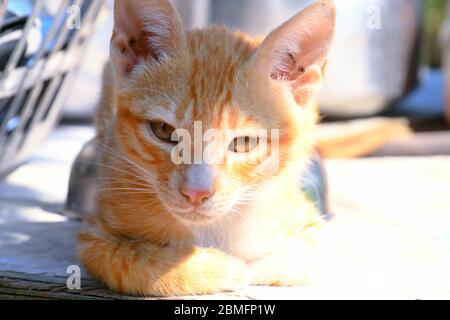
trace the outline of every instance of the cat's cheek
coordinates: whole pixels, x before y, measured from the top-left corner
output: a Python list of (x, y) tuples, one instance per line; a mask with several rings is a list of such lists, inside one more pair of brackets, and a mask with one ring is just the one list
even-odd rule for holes
[(269, 178), (275, 176), (277, 176), (280, 172), (281, 171), (280, 160), (279, 156), (273, 156), (267, 158), (258, 165), (255, 169), (255, 174), (260, 177), (265, 178)]
[(245, 162), (235, 162), (231, 164), (229, 163), (227, 167), (227, 172), (230, 178), (241, 183), (248, 183), (252, 181), (253, 177), (252, 178), (252, 173), (255, 169), (255, 165)]
[(241, 161), (237, 162), (229, 163), (227, 167), (228, 174), (234, 179), (238, 181), (242, 184), (250, 184), (254, 182), (254, 180), (259, 180), (262, 178), (269, 178), (279, 173), (280, 166), (279, 157), (278, 155), (271, 155), (273, 156), (259, 158), (247, 159), (247, 161)]
[(177, 166), (173, 171), (173, 172), (170, 173), (168, 181), (168, 186), (169, 188), (172, 192), (171, 196), (175, 198), (177, 198), (181, 197), (179, 194), (180, 187), (182, 178), (182, 176), (180, 172), (176, 170)]

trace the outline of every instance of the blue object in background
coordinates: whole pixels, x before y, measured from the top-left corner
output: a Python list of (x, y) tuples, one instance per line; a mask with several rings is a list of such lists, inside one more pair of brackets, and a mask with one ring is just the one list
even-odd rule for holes
[(328, 204), (327, 183), (326, 172), (321, 158), (319, 154), (314, 153), (312, 157), (307, 170), (304, 175), (301, 179), (300, 183), (302, 189), (310, 200), (313, 201), (317, 208), (320, 212), (323, 218), (328, 219), (326, 220), (333, 218), (328, 209)]
[(9, 11), (20, 17), (29, 16), (31, 13), (33, 9), (33, 2), (29, 0), (10, 0), (8, 4), (8, 11)]
[(405, 115), (423, 118), (442, 118), (444, 114), (445, 98), (445, 88), (444, 73), (438, 69), (427, 70), (421, 85), (418, 88), (396, 104), (392, 110), (388, 112), (388, 116), (405, 116)]

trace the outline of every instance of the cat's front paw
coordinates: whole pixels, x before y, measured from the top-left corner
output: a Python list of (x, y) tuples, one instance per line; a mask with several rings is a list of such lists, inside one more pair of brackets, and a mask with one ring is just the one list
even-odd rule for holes
[(288, 259), (284, 259), (284, 263), (281, 262), (274, 258), (269, 258), (251, 264), (250, 268), (252, 275), (252, 279), (251, 281), (253, 285), (290, 287), (305, 285), (310, 283), (310, 278), (307, 270), (295, 263), (291, 264), (293, 262)]
[(231, 256), (229, 256), (215, 250), (211, 250), (208, 252), (209, 260), (207, 266), (199, 276), (201, 280), (205, 285), (209, 289), (207, 293), (232, 292), (240, 291), (251, 284), (251, 276), (250, 269), (246, 263), (239, 259)]
[(239, 291), (245, 288), (251, 284), (251, 272), (249, 267), (241, 260), (235, 259), (229, 266), (229, 268), (224, 275), (224, 285), (225, 285), (224, 289), (227, 291)]
[(315, 276), (314, 274), (316, 267), (316, 260), (311, 247), (302, 243), (294, 243), (285, 243), (282, 250), (273, 253), (261, 259), (248, 264), (252, 277), (251, 281), (253, 285), (276, 286), (286, 287), (299, 286), (310, 284)]

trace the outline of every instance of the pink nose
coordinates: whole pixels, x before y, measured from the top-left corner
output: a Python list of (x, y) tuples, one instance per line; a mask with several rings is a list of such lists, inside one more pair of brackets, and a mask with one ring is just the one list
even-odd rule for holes
[(203, 189), (199, 189), (184, 187), (182, 187), (181, 191), (183, 195), (185, 195), (188, 199), (191, 204), (196, 205), (200, 205), (213, 195), (215, 193), (211, 190)]

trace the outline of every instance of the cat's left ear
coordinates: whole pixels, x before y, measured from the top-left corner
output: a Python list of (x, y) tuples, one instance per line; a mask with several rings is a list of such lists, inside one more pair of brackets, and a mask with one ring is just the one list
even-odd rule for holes
[(185, 42), (185, 38), (184, 31), (181, 20), (176, 10), (169, 0), (115, 0), (114, 25), (114, 30), (111, 42), (111, 59), (114, 65), (116, 72), (121, 76), (126, 78), (135, 68), (141, 60), (152, 60), (157, 61), (171, 55), (182, 49)]
[(328, 54), (335, 33), (336, 9), (332, 0), (321, 0), (302, 11), (273, 32), (266, 38), (256, 54), (256, 60), (258, 65), (268, 77), (276, 81), (286, 81), (291, 88), (296, 101), (300, 105), (304, 105), (317, 95), (321, 85)]

